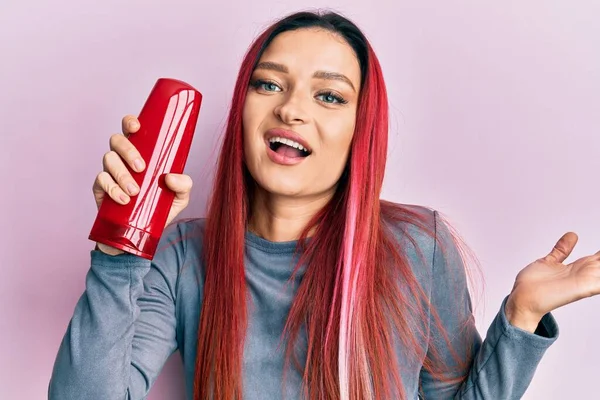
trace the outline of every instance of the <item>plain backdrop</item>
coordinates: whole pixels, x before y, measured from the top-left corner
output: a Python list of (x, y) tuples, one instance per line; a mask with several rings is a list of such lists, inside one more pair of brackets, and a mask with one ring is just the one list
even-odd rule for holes
[[(29, 1), (3, 0), (0, 4), (0, 262), (0, 399), (44, 399), (54, 358), (84, 284), (93, 243), (86, 239), (96, 214), (91, 188), (112, 133), (119, 132), (122, 115), (138, 113), (157, 77), (173, 77), (194, 84), (205, 96), (186, 172), (194, 178), (193, 201), (181, 217), (202, 216), (221, 133), (240, 61), (251, 40), (273, 20), (298, 9), (328, 8), (342, 12), (364, 29), (382, 63), (391, 104), (390, 145), (384, 197), (392, 201), (432, 206), (447, 215), (480, 259), (486, 283), (484, 296), (477, 300), (477, 324), (483, 336), (522, 267), (547, 254), (563, 233), (574, 230), (581, 239), (567, 263), (600, 250), (600, 112), (600, 2), (591, 0), (568, 1), (304, 1), (300, 0), (208, 1)], [(554, 313), (560, 327), (560, 337), (543, 358), (525, 399), (595, 399), (599, 375), (600, 296), (561, 308)], [(149, 398), (183, 400), (183, 380), (178, 352), (169, 360)]]

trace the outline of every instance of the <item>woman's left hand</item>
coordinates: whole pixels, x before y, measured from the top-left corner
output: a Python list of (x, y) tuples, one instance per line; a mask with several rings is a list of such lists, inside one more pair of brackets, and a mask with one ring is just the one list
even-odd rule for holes
[(600, 251), (593, 255), (584, 257), (566, 265), (562, 263), (571, 253), (578, 240), (578, 235), (572, 232), (566, 232), (560, 239), (548, 255), (530, 264), (518, 273), (512, 290), (507, 301), (505, 311), (509, 322), (513, 325), (530, 332), (534, 332), (543, 316), (548, 313), (560, 307), (588, 297), (600, 294)]

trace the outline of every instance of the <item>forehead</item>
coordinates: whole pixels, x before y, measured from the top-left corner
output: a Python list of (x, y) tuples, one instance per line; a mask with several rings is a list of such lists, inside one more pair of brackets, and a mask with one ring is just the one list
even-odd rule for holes
[(360, 77), (360, 65), (352, 47), (339, 34), (319, 28), (304, 28), (285, 32), (276, 36), (262, 54), (260, 61), (269, 61), (284, 64), (292, 74), (305, 75), (312, 75), (315, 71), (320, 70), (342, 73), (350, 78), (356, 87), (359, 87)]

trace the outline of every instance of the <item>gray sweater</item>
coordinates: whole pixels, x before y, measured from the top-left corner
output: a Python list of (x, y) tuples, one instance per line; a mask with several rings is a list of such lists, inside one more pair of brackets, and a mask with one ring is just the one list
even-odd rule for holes
[[(96, 250), (91, 250), (91, 265), (87, 274), (85, 290), (78, 302), (59, 348), (49, 386), (49, 400), (78, 400), (145, 399), (168, 357), (179, 349), (184, 363), (187, 399), (192, 399), (198, 323), (203, 290), (203, 271), (201, 262), (203, 218), (172, 223), (164, 230), (156, 257), (151, 261), (129, 254), (111, 256)], [(406, 360), (400, 348), (394, 355), (402, 368), (402, 378), (408, 399), (416, 399), (420, 395), (427, 399), (481, 399), (498, 400), (519, 399), (524, 394), (545, 351), (558, 338), (558, 328), (552, 314), (545, 314), (535, 334), (510, 325), (504, 312), (505, 298), (483, 341), (475, 328), (463, 266), (455, 247), (444, 257), (432, 238), (406, 223), (394, 228), (400, 245), (404, 247), (414, 266), (414, 273), (437, 309), (442, 322), (459, 349), (466, 336), (475, 358), (465, 381), (453, 385), (434, 380), (422, 367), (422, 363)], [(297, 287), (303, 276), (302, 269), (291, 287), (286, 287), (296, 259), (293, 254), (297, 242), (271, 242), (248, 232), (246, 236), (245, 275), (252, 303), (249, 309), (249, 322), (243, 362), (244, 400), (301, 399), (301, 377), (292, 366), (287, 372), (285, 392), (281, 392), (285, 346), (277, 347)], [(449, 232), (436, 213), (421, 207), (430, 215), (438, 237), (450, 244)], [(421, 321), (429, 328), (423, 357), (430, 342), (441, 340), (433, 321)], [(456, 302), (456, 298), (464, 299), (462, 307), (445, 307)], [(409, 241), (403, 229), (414, 238), (416, 245)], [(417, 247), (426, 257), (425, 263), (418, 255)], [(462, 371), (449, 372), (448, 378)], [(448, 351), (441, 356), (451, 357)]]

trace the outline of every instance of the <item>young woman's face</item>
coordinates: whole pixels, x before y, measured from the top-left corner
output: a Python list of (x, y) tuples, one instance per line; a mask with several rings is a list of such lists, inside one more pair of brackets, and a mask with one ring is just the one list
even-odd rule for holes
[(244, 155), (249, 171), (260, 187), (273, 194), (298, 197), (318, 197), (332, 193), (346, 163), (354, 131), (361, 76), (360, 66), (353, 50), (341, 36), (321, 29), (305, 28), (279, 34), (263, 53), (256, 68), (253, 72), (243, 111)]

